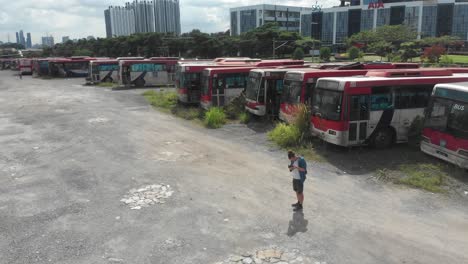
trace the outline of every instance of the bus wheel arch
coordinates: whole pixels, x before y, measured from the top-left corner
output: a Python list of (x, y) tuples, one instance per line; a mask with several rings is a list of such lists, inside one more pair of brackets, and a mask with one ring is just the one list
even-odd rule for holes
[(376, 148), (380, 149), (387, 148), (394, 144), (396, 141), (396, 129), (391, 126), (387, 126), (389, 127), (384, 127), (380, 128), (376, 131), (371, 141), (372, 145)]
[(140, 79), (135, 80), (135, 81), (134, 83), (136, 87), (143, 87), (145, 86), (145, 82), (144, 79), (138, 78)]

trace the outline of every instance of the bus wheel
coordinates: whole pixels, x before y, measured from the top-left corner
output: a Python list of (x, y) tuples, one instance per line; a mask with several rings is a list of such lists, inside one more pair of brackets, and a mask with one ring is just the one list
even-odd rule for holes
[(138, 87), (144, 87), (145, 83), (146, 82), (142, 79), (139, 79), (135, 81), (135, 85)]
[(393, 142), (393, 131), (388, 128), (382, 128), (377, 131), (373, 138), (372, 143), (373, 146), (379, 149), (387, 148), (391, 146)]
[(113, 81), (112, 78), (108, 77), (106, 77), (103, 81), (103, 82), (108, 83), (112, 82)]

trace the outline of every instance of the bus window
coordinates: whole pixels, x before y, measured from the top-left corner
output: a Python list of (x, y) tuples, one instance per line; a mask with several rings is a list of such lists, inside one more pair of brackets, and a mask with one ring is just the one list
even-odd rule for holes
[(423, 108), (427, 107), (428, 103), (432, 90), (432, 85), (428, 86), (416, 86), (404, 88), (396, 90), (396, 96), (395, 105), (396, 109), (406, 109), (419, 108)]
[(452, 104), (452, 105), (448, 120), (447, 128), (452, 132), (455, 137), (457, 137), (467, 139), (468, 137), (468, 104), (464, 103), (456, 102)]
[(393, 99), (392, 92), (390, 87), (376, 87), (372, 89), (371, 102), (371, 111), (374, 111), (385, 110), (393, 107)]

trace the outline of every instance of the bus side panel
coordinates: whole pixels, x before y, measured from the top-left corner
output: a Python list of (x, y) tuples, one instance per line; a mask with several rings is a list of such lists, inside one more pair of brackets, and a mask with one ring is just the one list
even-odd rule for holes
[(145, 79), (146, 85), (165, 85), (169, 84), (168, 74), (167, 71), (159, 71), (157, 72), (147, 72), (144, 79)]

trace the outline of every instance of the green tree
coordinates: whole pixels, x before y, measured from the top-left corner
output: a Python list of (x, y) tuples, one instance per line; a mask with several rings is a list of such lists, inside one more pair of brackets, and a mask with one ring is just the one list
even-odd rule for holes
[(320, 59), (327, 62), (330, 61), (331, 51), (332, 50), (328, 47), (324, 47), (320, 48)]
[(368, 50), (372, 52), (381, 57), (381, 62), (382, 60), (382, 58), (387, 56), (392, 50), (392, 46), (391, 43), (384, 41), (376, 41), (378, 42), (371, 43), (368, 48)]
[(405, 42), (400, 45), (401, 50), (400, 51), (401, 55), (401, 59), (404, 61), (412, 60), (413, 58), (418, 56), (419, 50), (418, 45), (414, 42)]
[(355, 59), (359, 58), (360, 52), (360, 50), (356, 47), (352, 46), (348, 51), (348, 55), (351, 60), (355, 60)]
[(303, 60), (304, 58), (304, 52), (302, 48), (298, 47), (297, 47), (294, 52), (292, 58), (296, 60)]

